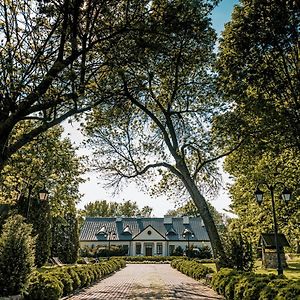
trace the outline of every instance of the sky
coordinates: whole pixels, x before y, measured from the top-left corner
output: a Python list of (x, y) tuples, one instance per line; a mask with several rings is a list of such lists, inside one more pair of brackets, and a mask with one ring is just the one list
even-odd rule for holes
[[(89, 180), (80, 185), (80, 193), (84, 195), (77, 208), (83, 208), (85, 204), (98, 200), (107, 200), (119, 202), (126, 200), (136, 201), (140, 208), (147, 205), (153, 208), (153, 216), (160, 217), (166, 214), (169, 209), (174, 209), (174, 202), (163, 195), (153, 198), (152, 199), (149, 195), (139, 191), (138, 187), (133, 183), (128, 185), (122, 192), (115, 196), (112, 196), (113, 190), (107, 190), (102, 187), (103, 183), (96, 173), (88, 173), (83, 177)], [(212, 19), (213, 26), (219, 35), (223, 29), (225, 23), (229, 21), (234, 5), (239, 2), (236, 0), (223, 0), (218, 7), (213, 10)], [(224, 209), (228, 209), (230, 202), (229, 196), (226, 190), (226, 186), (229, 181), (229, 177), (227, 173), (222, 172), (223, 182), (219, 194), (216, 198), (211, 200), (211, 204), (220, 212), (224, 213)], [(71, 124), (66, 121), (63, 125), (65, 129), (64, 135), (70, 138), (76, 146), (80, 146), (80, 144), (83, 140), (83, 136), (81, 134), (77, 123)], [(87, 149), (80, 147), (78, 151), (78, 155), (92, 155)], [(219, 163), (221, 168), (222, 162)]]

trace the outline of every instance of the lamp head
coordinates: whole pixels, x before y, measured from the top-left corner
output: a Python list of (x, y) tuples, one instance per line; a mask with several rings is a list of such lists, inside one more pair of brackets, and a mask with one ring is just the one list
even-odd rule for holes
[(285, 187), (282, 193), (282, 199), (287, 203), (290, 201), (291, 197), (291, 191), (289, 190)]
[(257, 189), (254, 193), (256, 200), (259, 205), (261, 205), (263, 201), (263, 193), (258, 187)]

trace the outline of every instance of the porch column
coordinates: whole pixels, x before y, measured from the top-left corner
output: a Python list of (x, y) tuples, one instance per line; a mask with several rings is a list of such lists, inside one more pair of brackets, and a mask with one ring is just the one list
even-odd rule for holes
[(153, 253), (154, 256), (157, 255), (157, 242), (154, 242), (154, 246)]
[(141, 255), (145, 256), (143, 255), (145, 255), (144, 250), (144, 242), (141, 241)]

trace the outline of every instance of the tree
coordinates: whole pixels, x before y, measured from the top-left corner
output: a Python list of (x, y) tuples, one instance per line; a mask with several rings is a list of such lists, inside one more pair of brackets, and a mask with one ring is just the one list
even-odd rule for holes
[[(19, 0), (11, 1), (5, 0), (0, 3), (0, 34), (1, 38), (0, 63), (1, 68), (0, 89), (0, 170), (12, 155), (43, 132), (73, 115), (87, 111), (92, 107), (111, 98), (111, 94), (104, 94), (93, 97), (93, 78), (96, 74), (100, 76), (105, 76), (106, 70), (102, 58), (103, 53), (107, 53), (110, 48), (110, 41), (117, 44), (121, 36), (132, 30), (137, 31), (136, 25), (147, 11), (148, 1), (127, 1), (111, 0), (103, 2), (78, 0), (58, 0), (54, 1), (38, 0), (23, 1)], [(10, 135), (16, 125), (27, 119), (35, 120), (33, 127), (15, 140), (11, 142)]]
[(287, 0), (264, 0), (260, 1), (242, 0), (240, 5), (236, 6), (232, 15), (232, 19), (226, 26), (221, 38), (217, 68), (219, 75), (219, 91), (223, 99), (228, 101), (228, 106), (232, 108), (225, 114), (219, 117), (219, 125), (221, 129), (221, 143), (229, 144), (242, 138), (249, 144), (259, 144), (263, 147), (269, 146), (278, 149), (290, 147), (300, 148), (300, 120), (299, 116), (300, 102), (300, 97), (299, 25), (299, 5), (297, 1)]
[(254, 148), (249, 145), (249, 147), (243, 146), (235, 153), (227, 157), (225, 161), (225, 170), (235, 177), (235, 181), (230, 188), (231, 200), (232, 200), (231, 207), (234, 212), (239, 218), (233, 219), (229, 225), (230, 231), (241, 231), (251, 240), (254, 245), (258, 244), (259, 237), (261, 233), (273, 231), (273, 220), (271, 214), (272, 209), (270, 197), (270, 192), (264, 186), (260, 187), (265, 193), (263, 204), (259, 207), (255, 200), (254, 192), (259, 182), (266, 182), (270, 184), (281, 182), (287, 187), (292, 190), (292, 200), (287, 204), (282, 200), (280, 194), (283, 189), (283, 185), (276, 186), (275, 195), (275, 203), (277, 219), (279, 230), (285, 234), (295, 252), (299, 246), (300, 236), (299, 224), (300, 214), (299, 208), (300, 204), (300, 198), (298, 189), (300, 172), (299, 167), (299, 160), (295, 154), (295, 150), (290, 149), (286, 149), (280, 153), (274, 153), (267, 149), (260, 153), (258, 151), (253, 155)]
[[(116, 75), (114, 67), (108, 68), (108, 76), (112, 78), (109, 87), (113, 86), (126, 103), (123, 107), (103, 107), (99, 110), (95, 109), (87, 126), (87, 131), (90, 137), (90, 143), (95, 149), (94, 168), (108, 175), (108, 184), (118, 187), (127, 180), (141, 180), (155, 177), (160, 179), (152, 191), (158, 193), (168, 191), (174, 194), (180, 191), (187, 191), (197, 207), (207, 229), (215, 256), (220, 258), (221, 263), (226, 263), (226, 256), (214, 222), (202, 193), (206, 189), (210, 189), (217, 181), (215, 161), (226, 153), (216, 153), (212, 146), (210, 131), (210, 123), (214, 114), (220, 107), (214, 89), (212, 67), (214, 60), (213, 50), (215, 37), (208, 15), (214, 3), (207, 1), (177, 1), (169, 2), (163, 1), (152, 1), (151, 5), (152, 15), (143, 22), (144, 31), (123, 42), (127, 49), (126, 53), (116, 45), (111, 53), (118, 57), (119, 67)], [(127, 52), (134, 53), (134, 58), (128, 57)], [(113, 56), (114, 64), (118, 60)], [(107, 117), (104, 119), (104, 110)]]
[(131, 217), (139, 215), (145, 217), (149, 217), (152, 212), (152, 207), (146, 206), (139, 210), (137, 203), (129, 200), (122, 203), (114, 202), (109, 202), (105, 200), (100, 200), (102, 201), (97, 201), (86, 204), (81, 212), (84, 216), (97, 217), (111, 217), (120, 216)]
[(12, 215), (7, 219), (0, 237), (0, 296), (8, 296), (22, 293), (27, 287), (29, 276), (33, 269), (34, 263), (35, 239), (31, 236), (32, 226), (24, 222), (24, 218), (20, 215)]
[[(70, 141), (61, 137), (63, 131), (60, 126), (56, 126), (41, 134), (33, 141), (27, 144), (10, 158), (0, 174), (2, 181), (0, 193), (0, 202), (9, 203), (13, 205), (17, 208), (17, 212), (25, 217), (27, 223), (31, 223), (33, 227), (32, 235), (36, 236), (36, 242), (35, 263), (39, 267), (45, 264), (51, 255), (52, 237), (51, 226), (52, 228), (52, 217), (59, 216), (64, 216), (70, 214), (76, 219), (71, 222), (77, 222), (75, 214), (76, 209), (75, 205), (79, 200), (80, 196), (79, 191), (79, 183), (83, 181), (80, 176), (85, 170), (77, 155)], [(26, 121), (17, 125), (12, 139), (17, 138), (32, 127), (31, 121)], [(50, 195), (45, 203), (39, 200), (38, 193), (45, 186)], [(65, 240), (67, 250), (69, 240)], [(69, 231), (69, 235), (75, 231)], [(68, 257), (68, 261), (73, 259)]]
[(69, 213), (64, 216), (57, 216), (53, 218), (52, 234), (52, 238), (51, 257), (58, 257), (62, 262), (71, 264), (76, 262), (78, 257), (79, 245), (79, 241), (78, 222), (75, 213)]
[[(50, 194), (49, 200), (52, 215), (61, 214), (70, 211), (75, 211), (75, 204), (80, 200), (79, 185), (84, 180), (80, 177), (85, 170), (79, 157), (76, 156), (75, 151), (76, 150), (68, 139), (62, 139), (63, 127), (55, 126), (29, 143), (11, 157), (6, 165), (0, 173), (1, 186), (0, 187), (0, 203), (6, 203), (15, 204), (22, 195), (24, 201), (23, 208), (25, 217), (29, 217), (34, 210), (33, 204), (34, 200), (38, 198), (38, 193), (44, 186)], [(33, 126), (31, 120), (18, 124), (13, 133), (11, 139), (16, 140), (25, 133), (31, 130)]]

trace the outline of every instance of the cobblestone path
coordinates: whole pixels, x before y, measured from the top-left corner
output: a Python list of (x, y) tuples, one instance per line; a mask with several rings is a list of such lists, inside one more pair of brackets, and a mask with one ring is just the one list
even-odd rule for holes
[(103, 299), (107, 300), (132, 299), (164, 299), (205, 300), (203, 299), (212, 300), (223, 299), (222, 297), (206, 286), (191, 278), (186, 276), (174, 269), (169, 264), (128, 264), (125, 268), (111, 276), (104, 279), (98, 283), (84, 290), (79, 293), (68, 298), (68, 300), (94, 300)]

